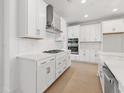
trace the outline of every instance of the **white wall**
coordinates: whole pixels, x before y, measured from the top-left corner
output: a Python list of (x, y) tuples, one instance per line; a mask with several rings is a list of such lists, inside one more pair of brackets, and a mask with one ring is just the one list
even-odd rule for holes
[(16, 35), (18, 30), (17, 29), (17, 8), (16, 4), (17, 0), (4, 0), (5, 4), (5, 14), (4, 12), (5, 18), (5, 29), (4, 34), (5, 32), (4, 43), (5, 50), (4, 59), (5, 59), (4, 66), (4, 79), (5, 77), (4, 84), (4, 92), (7, 93), (16, 93), (18, 88), (17, 84), (18, 82), (17, 78), (18, 74), (18, 68), (16, 64), (17, 64), (16, 56), (21, 54), (25, 54), (29, 53), (36, 52), (36, 51), (41, 52), (45, 50), (54, 49), (59, 48), (60, 49), (64, 47), (63, 43), (59, 42), (60, 43), (55, 42), (55, 34), (46, 33), (46, 38), (42, 40), (25, 39), (17, 38)]
[(3, 82), (3, 58), (2, 60), (3, 56), (3, 38), (2, 40), (3, 34), (3, 0), (0, 0), (0, 93), (2, 92), (3, 84), (2, 80)]

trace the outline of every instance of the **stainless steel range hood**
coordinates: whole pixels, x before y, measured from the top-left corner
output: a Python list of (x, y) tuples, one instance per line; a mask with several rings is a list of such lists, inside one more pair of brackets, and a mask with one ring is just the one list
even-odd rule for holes
[(59, 32), (63, 32), (59, 29), (61, 29), (60, 26), (60, 17), (54, 12), (53, 7), (52, 5), (48, 5), (47, 8), (47, 20), (46, 31), (54, 33)]

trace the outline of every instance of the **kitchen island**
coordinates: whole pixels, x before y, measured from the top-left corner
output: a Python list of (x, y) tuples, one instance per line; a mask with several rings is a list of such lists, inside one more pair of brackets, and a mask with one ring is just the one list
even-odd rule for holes
[(118, 86), (120, 93), (124, 93), (124, 73), (123, 75), (124, 71), (124, 53), (105, 53), (101, 52), (100, 51), (99, 56), (100, 54), (101, 64), (99, 64), (99, 74), (102, 86), (103, 92), (105, 93), (104, 87), (105, 85), (104, 79), (104, 75), (103, 66), (106, 65), (112, 73), (117, 80), (118, 82)]

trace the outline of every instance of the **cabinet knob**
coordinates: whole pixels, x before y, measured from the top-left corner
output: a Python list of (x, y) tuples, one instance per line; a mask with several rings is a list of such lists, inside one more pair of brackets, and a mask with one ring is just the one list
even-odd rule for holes
[(36, 29), (36, 35), (40, 35), (40, 29)]
[(47, 74), (51, 73), (50, 72), (50, 67), (47, 67)]
[(114, 31), (116, 31), (116, 28), (111, 29)]

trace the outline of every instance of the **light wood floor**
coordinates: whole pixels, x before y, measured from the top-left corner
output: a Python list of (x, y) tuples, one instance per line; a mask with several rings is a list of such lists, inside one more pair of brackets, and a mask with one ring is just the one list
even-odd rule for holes
[(99, 79), (97, 76), (97, 65), (82, 63), (72, 63), (72, 65), (57, 81), (44, 93), (102, 93), (101, 91), (101, 87)]

